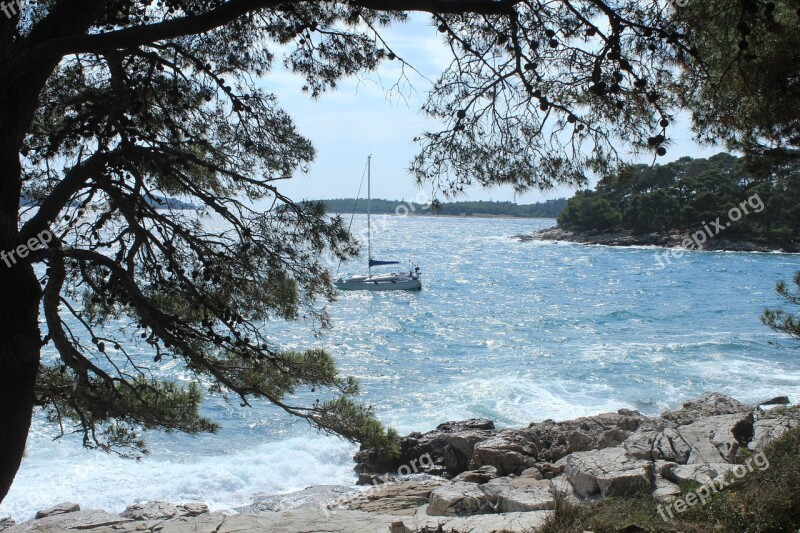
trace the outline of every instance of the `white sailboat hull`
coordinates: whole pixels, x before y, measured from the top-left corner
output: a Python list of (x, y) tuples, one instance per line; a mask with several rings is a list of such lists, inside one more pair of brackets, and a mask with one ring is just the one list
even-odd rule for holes
[(400, 264), (396, 261), (381, 261), (373, 259), (372, 250), (371, 209), (371, 163), (372, 155), (367, 157), (367, 242), (369, 275), (353, 275), (345, 279), (341, 278), (333, 283), (336, 288), (343, 291), (412, 291), (421, 290), (420, 268), (411, 262), (409, 272), (397, 272), (386, 274), (371, 274), (372, 267)]
[(407, 275), (391, 275), (357, 276), (353, 276), (349, 278), (337, 280), (334, 284), (337, 289), (345, 291), (367, 290), (368, 291), (392, 291), (403, 290), (408, 291), (421, 290), (422, 286), (421, 281), (418, 277), (414, 277)]

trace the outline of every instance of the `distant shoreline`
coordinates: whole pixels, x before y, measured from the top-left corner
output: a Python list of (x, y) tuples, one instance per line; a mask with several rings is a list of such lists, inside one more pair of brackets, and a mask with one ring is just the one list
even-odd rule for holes
[[(587, 244), (623, 247), (630, 246), (656, 246), (666, 248), (679, 248), (686, 239), (690, 238), (688, 234), (674, 234), (664, 235), (656, 233), (646, 234), (635, 234), (629, 230), (605, 233), (597, 231), (582, 232), (566, 230), (557, 227), (553, 227), (527, 234), (513, 236), (522, 242), (535, 241), (560, 241)], [(758, 252), (769, 253), (800, 253), (800, 245), (784, 246), (775, 243), (767, 244), (721, 239), (711, 239), (703, 243), (701, 250), (714, 251)]]
[[(409, 200), (389, 200), (372, 197), (370, 207), (373, 214), (437, 214), (441, 216), (454, 216), (484, 218), (556, 218), (566, 207), (568, 201), (564, 198), (529, 204), (519, 204), (508, 201), (454, 201), (442, 202), (429, 198), (425, 193)], [(368, 208), (367, 201), (363, 199), (349, 198), (338, 198), (313, 201), (323, 204), (328, 212), (333, 213), (345, 214), (358, 213), (365, 214)]]
[[(500, 214), (446, 214), (424, 213), (408, 213), (398, 214), (394, 212), (373, 212), (372, 216), (379, 215), (399, 216), (430, 217), (465, 218), (486, 218), (509, 219), (529, 219), (554, 220), (555, 217), (521, 216), (522, 215)], [(350, 212), (345, 212), (331, 211), (330, 214), (345, 215), (350, 215)], [(357, 212), (354, 214), (366, 215), (366, 212)]]

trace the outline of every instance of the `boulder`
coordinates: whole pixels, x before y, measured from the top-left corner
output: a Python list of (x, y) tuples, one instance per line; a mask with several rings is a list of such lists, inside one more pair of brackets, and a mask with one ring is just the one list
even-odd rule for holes
[(771, 399), (763, 401), (756, 405), (761, 406), (767, 405), (765, 406), (778, 405), (786, 405), (790, 404), (790, 400), (788, 396), (778, 396)]
[(535, 444), (530, 440), (526, 434), (516, 430), (505, 430), (500, 432), (495, 436), (480, 442), (475, 445), (470, 466), (473, 470), (485, 466), (494, 466), (500, 475), (518, 474), (535, 464), (538, 450)]
[(753, 436), (747, 447), (753, 451), (762, 450), (771, 442), (776, 439), (781, 437), (785, 432), (797, 425), (800, 420), (800, 409), (795, 408), (793, 409), (784, 409), (765, 411), (757, 411), (754, 413)]
[(692, 464), (680, 465), (676, 464), (668, 465), (662, 470), (662, 476), (669, 481), (679, 485), (691, 481), (697, 482), (701, 485), (709, 485), (716, 481), (722, 481), (728, 473), (732, 472), (736, 465), (725, 463), (711, 463), (709, 464)]
[(490, 481), (480, 487), (481, 488), (497, 512), (505, 513), (510, 512), (524, 512), (544, 510), (550, 510), (555, 508), (555, 500), (551, 491), (549, 480), (541, 480), (528, 477), (511, 478), (507, 477), (502, 477)]
[(521, 473), (519, 477), (524, 478), (531, 478), (539, 480), (544, 479), (544, 477), (538, 467), (533, 467), (525, 470)]
[[(474, 446), (478, 443), (496, 434), (493, 421), (485, 419), (472, 419), (459, 422), (448, 422), (441, 424), (434, 430), (425, 434), (412, 433), (400, 440), (400, 455), (395, 457), (374, 448), (363, 448), (353, 457), (356, 463), (355, 470), (358, 474), (397, 473), (404, 467), (410, 468), (413, 473), (428, 473), (452, 477), (469, 469)], [(419, 459), (426, 457), (424, 462)]]
[(434, 489), (449, 483), (445, 479), (432, 477), (425, 479), (411, 479), (400, 482), (389, 483), (373, 487), (365, 491), (352, 495), (336, 503), (335, 508), (344, 508), (380, 514), (412, 515), (419, 506), (427, 504)]
[[(739, 450), (743, 447), (747, 447), (753, 436), (754, 426), (753, 411), (745, 413), (739, 413), (731, 415), (719, 415), (702, 418), (692, 423), (676, 427), (675, 431), (690, 449), (688, 453), (688, 458), (685, 462), (689, 464), (701, 464), (727, 462), (734, 463), (740, 455)], [(667, 456), (658, 458), (670, 459)], [(676, 462), (682, 462), (676, 458)]]
[(655, 461), (660, 460), (681, 463), (686, 463), (689, 459), (692, 448), (684, 439), (682, 435), (675, 429), (671, 428), (665, 428), (657, 434), (653, 442), (652, 448), (651, 459)]
[(636, 411), (622, 409), (615, 413), (607, 413), (561, 422), (546, 420), (542, 422), (530, 424), (528, 428), (523, 430), (531, 444), (536, 450), (536, 458), (541, 461), (555, 462), (571, 453), (605, 448), (619, 445), (625, 440), (645, 422), (650, 422), (648, 418)]
[(176, 505), (165, 502), (155, 501), (135, 504), (128, 507), (119, 515), (122, 517), (129, 518), (138, 521), (161, 520), (166, 520), (178, 517), (193, 517), (210, 512), (206, 504), (184, 504)]
[(438, 487), (431, 492), (427, 510), (427, 514), (433, 516), (458, 516), (490, 513), (494, 511), (492, 504), (480, 487), (474, 483), (458, 482)]
[(486, 483), (491, 480), (499, 477), (498, 469), (493, 466), (487, 465), (475, 470), (471, 470), (463, 472), (451, 480), (455, 482), (461, 481), (482, 484)]
[(651, 426), (643, 427), (628, 436), (628, 437), (622, 444), (628, 454), (638, 459), (653, 460), (653, 446), (655, 441), (659, 434), (657, 430)]
[(624, 496), (640, 493), (650, 492), (653, 479), (654, 466), (652, 462), (637, 459), (627, 454), (622, 447), (573, 453), (567, 460), (564, 475), (572, 485), (578, 495), (583, 498), (593, 497), (598, 495), (602, 497), (613, 496)]
[(403, 521), (394, 521), (390, 526), (390, 533), (414, 533), (410, 528), (405, 525)]
[(35, 519), (40, 519), (52, 516), (80, 511), (80, 504), (68, 502), (64, 502), (46, 509), (37, 511), (35, 515)]
[(623, 444), (626, 451), (635, 458), (655, 461), (662, 460), (685, 464), (690, 463), (694, 464), (728, 462), (736, 462), (741, 456), (740, 449), (749, 445), (754, 433), (754, 421), (752, 411), (731, 414), (709, 416), (678, 426), (667, 426), (660, 430), (647, 426), (630, 435)]
[(752, 408), (728, 396), (718, 393), (705, 393), (695, 398), (685, 402), (678, 409), (665, 411), (660, 418), (661, 425), (667, 427), (673, 427), (692, 423), (703, 418), (721, 415), (751, 412)]
[(556, 501), (571, 504), (577, 504), (581, 502), (582, 498), (577, 493), (572, 485), (565, 476), (559, 476), (549, 480), (551, 493)]
[(15, 525), (15, 521), (10, 517), (0, 517), (0, 531)]
[(656, 476), (655, 483), (655, 487), (652, 493), (653, 497), (663, 499), (669, 499), (678, 497), (681, 493), (680, 487), (676, 484), (660, 476)]

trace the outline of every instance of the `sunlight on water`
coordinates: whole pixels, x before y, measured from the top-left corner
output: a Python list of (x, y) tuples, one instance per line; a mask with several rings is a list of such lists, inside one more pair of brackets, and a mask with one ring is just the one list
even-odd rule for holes
[[(428, 430), (447, 420), (487, 416), (502, 426), (519, 426), (546, 418), (563, 419), (632, 407), (651, 415), (701, 392), (713, 389), (750, 402), (783, 393), (800, 399), (800, 361), (795, 352), (768, 344), (787, 341), (762, 325), (758, 319), (764, 308), (780, 304), (773, 290), (776, 280), (790, 278), (800, 267), (800, 256), (744, 253), (689, 253), (662, 271), (657, 269), (653, 248), (613, 248), (537, 242), (522, 243), (509, 237), (553, 225), (553, 221), (511, 219), (395, 218), (375, 237), (375, 255), (385, 259), (414, 258), (422, 267), (424, 290), (418, 293), (350, 293), (328, 307), (334, 326), (317, 338), (308, 323), (270, 323), (265, 328), (275, 343), (288, 348), (323, 346), (335, 356), (343, 372), (360, 378), (365, 401), (375, 406), (380, 419), (404, 432)], [(0, 512), (23, 520), (42, 507), (65, 500), (116, 511), (138, 500), (204, 501), (221, 510), (247, 504), (254, 495), (290, 491), (314, 484), (353, 484), (352, 445), (322, 435), (262, 404), (246, 410), (215, 397), (204, 408), (224, 425), (220, 434), (195, 437), (156, 434), (148, 437), (153, 454), (137, 463), (82, 450), (74, 437), (51, 443), (54, 430), (37, 419), (22, 469)], [(361, 261), (343, 267), (343, 271), (361, 272)], [(366, 222), (357, 216), (354, 231)]]

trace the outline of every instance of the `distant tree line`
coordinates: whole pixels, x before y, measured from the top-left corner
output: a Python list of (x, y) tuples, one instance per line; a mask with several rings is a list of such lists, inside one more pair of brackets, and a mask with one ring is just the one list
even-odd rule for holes
[[(372, 199), (372, 213), (379, 214), (418, 214), (465, 215), (469, 216), (482, 215), (508, 216), (538, 218), (556, 218), (567, 205), (567, 198), (561, 198), (533, 204), (518, 204), (506, 201), (478, 201), (444, 202), (435, 201), (427, 205), (421, 205), (403, 201)], [(367, 212), (367, 202), (363, 199), (343, 199), (321, 200), (328, 212), (339, 213), (356, 213), (363, 214)]]
[[(558, 227), (578, 231), (596, 230), (600, 231), (631, 230), (638, 234), (658, 232), (693, 231), (715, 222), (726, 228), (718, 237), (786, 245), (800, 240), (800, 163), (794, 158), (763, 160), (738, 158), (725, 152), (706, 159), (683, 158), (668, 164), (651, 166), (633, 165), (600, 180), (595, 190), (578, 191), (558, 217)], [(728, 216), (731, 210), (750, 200), (753, 207), (737, 221)]]

